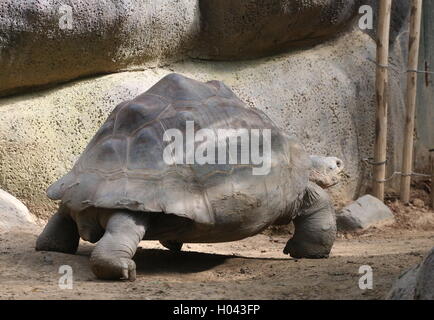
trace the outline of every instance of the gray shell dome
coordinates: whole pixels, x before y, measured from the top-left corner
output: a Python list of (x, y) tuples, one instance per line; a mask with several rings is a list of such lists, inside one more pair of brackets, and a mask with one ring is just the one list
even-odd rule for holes
[[(308, 182), (310, 159), (295, 139), (287, 136), (273, 124), (265, 114), (254, 108), (248, 108), (229, 88), (219, 81), (199, 82), (177, 74), (169, 74), (144, 93), (131, 100), (118, 105), (92, 139), (69, 173), (50, 186), (47, 192), (49, 198), (60, 201), (73, 211), (81, 211), (89, 207), (120, 208), (144, 212), (159, 212), (173, 214), (191, 219), (199, 223), (212, 224), (218, 223), (220, 215), (225, 215), (225, 221), (232, 215), (239, 215), (243, 212), (255, 212), (254, 207), (278, 215), (287, 208), (289, 203), (302, 194)], [(265, 175), (252, 175), (253, 164), (167, 164), (163, 158), (165, 143), (163, 137), (167, 129), (175, 128), (186, 134), (186, 121), (194, 121), (195, 132), (205, 127), (212, 130), (225, 129), (269, 129), (271, 133), (271, 164), (269, 173)], [(243, 216), (243, 219), (255, 219), (255, 217)]]

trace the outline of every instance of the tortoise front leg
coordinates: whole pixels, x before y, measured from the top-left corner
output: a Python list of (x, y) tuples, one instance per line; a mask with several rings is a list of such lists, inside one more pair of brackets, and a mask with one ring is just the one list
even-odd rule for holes
[(53, 251), (74, 254), (78, 247), (80, 237), (78, 232), (77, 225), (71, 217), (67, 208), (63, 206), (60, 206), (59, 210), (53, 215), (36, 241), (36, 245), (35, 249), (38, 251)]
[(148, 217), (142, 213), (134, 213), (127, 210), (119, 210), (109, 214), (105, 229), (104, 236), (100, 239), (92, 253), (90, 259), (92, 271), (99, 279), (128, 279), (133, 282), (136, 277), (136, 267), (135, 263), (132, 259), (139, 243), (144, 237), (148, 224)]
[(320, 187), (314, 183), (310, 182), (306, 190), (300, 213), (294, 220), (295, 232), (294, 236), (288, 241), (284, 251), (285, 255), (289, 253), (293, 258), (328, 258), (336, 237), (336, 224), (333, 206), (328, 194)]

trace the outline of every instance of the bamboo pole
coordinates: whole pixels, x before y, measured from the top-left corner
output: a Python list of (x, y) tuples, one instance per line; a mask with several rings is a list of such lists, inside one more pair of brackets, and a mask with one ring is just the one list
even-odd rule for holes
[(376, 97), (377, 101), (375, 141), (374, 149), (373, 184), (373, 195), (384, 202), (384, 182), (386, 170), (387, 127), (387, 121), (388, 99), (387, 95), (388, 81), (388, 68), (389, 38), (391, 7), (392, 0), (381, 0), (379, 8), (379, 17), (377, 35), (377, 58), (376, 81)]
[(402, 202), (408, 203), (410, 199), (410, 188), (413, 157), (413, 144), (414, 122), (416, 104), (417, 84), (417, 73), (419, 53), (420, 33), (421, 27), (422, 5), (422, 0), (412, 0), (411, 6), (410, 27), (408, 64), (407, 85), (406, 108), (406, 117), (405, 122), (404, 137), (401, 184), (400, 189), (400, 197)]

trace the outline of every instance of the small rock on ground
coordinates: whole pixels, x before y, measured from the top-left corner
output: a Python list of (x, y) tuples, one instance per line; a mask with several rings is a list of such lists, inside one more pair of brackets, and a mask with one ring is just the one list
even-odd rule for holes
[(383, 226), (394, 222), (394, 216), (391, 210), (382, 202), (378, 199), (370, 195), (364, 195), (352, 203), (345, 207), (336, 215), (337, 227), (339, 231), (350, 231), (363, 230), (373, 226)]

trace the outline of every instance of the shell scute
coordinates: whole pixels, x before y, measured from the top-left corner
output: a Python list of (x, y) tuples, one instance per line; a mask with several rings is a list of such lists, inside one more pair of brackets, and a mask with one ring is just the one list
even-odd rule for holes
[[(297, 142), (280, 131), (267, 116), (257, 109), (247, 107), (229, 88), (219, 81), (203, 83), (176, 74), (172, 74), (165, 77), (146, 92), (131, 100), (117, 106), (90, 142), (70, 172), (49, 187), (46, 194), (52, 199), (59, 199), (73, 211), (82, 211), (89, 207), (119, 208), (145, 212), (162, 212), (188, 218), (198, 223), (208, 224), (224, 224), (234, 220), (237, 224), (256, 225), (267, 220), (267, 215), (279, 215), (304, 189), (308, 181), (309, 159)], [(237, 148), (241, 150), (240, 139), (237, 140), (237, 129), (271, 130), (271, 168), (268, 174), (261, 176), (252, 175), (253, 164), (228, 163), (219, 165), (217, 157), (217, 146), (214, 163), (195, 164), (179, 163), (165, 163), (163, 155), (168, 142), (163, 138), (168, 129), (178, 129), (185, 139), (188, 121), (194, 121), (194, 132), (206, 128), (216, 133), (220, 129), (229, 129), (229, 137), (235, 137)], [(262, 139), (259, 150), (263, 150)], [(195, 149), (199, 142), (195, 141)]]

